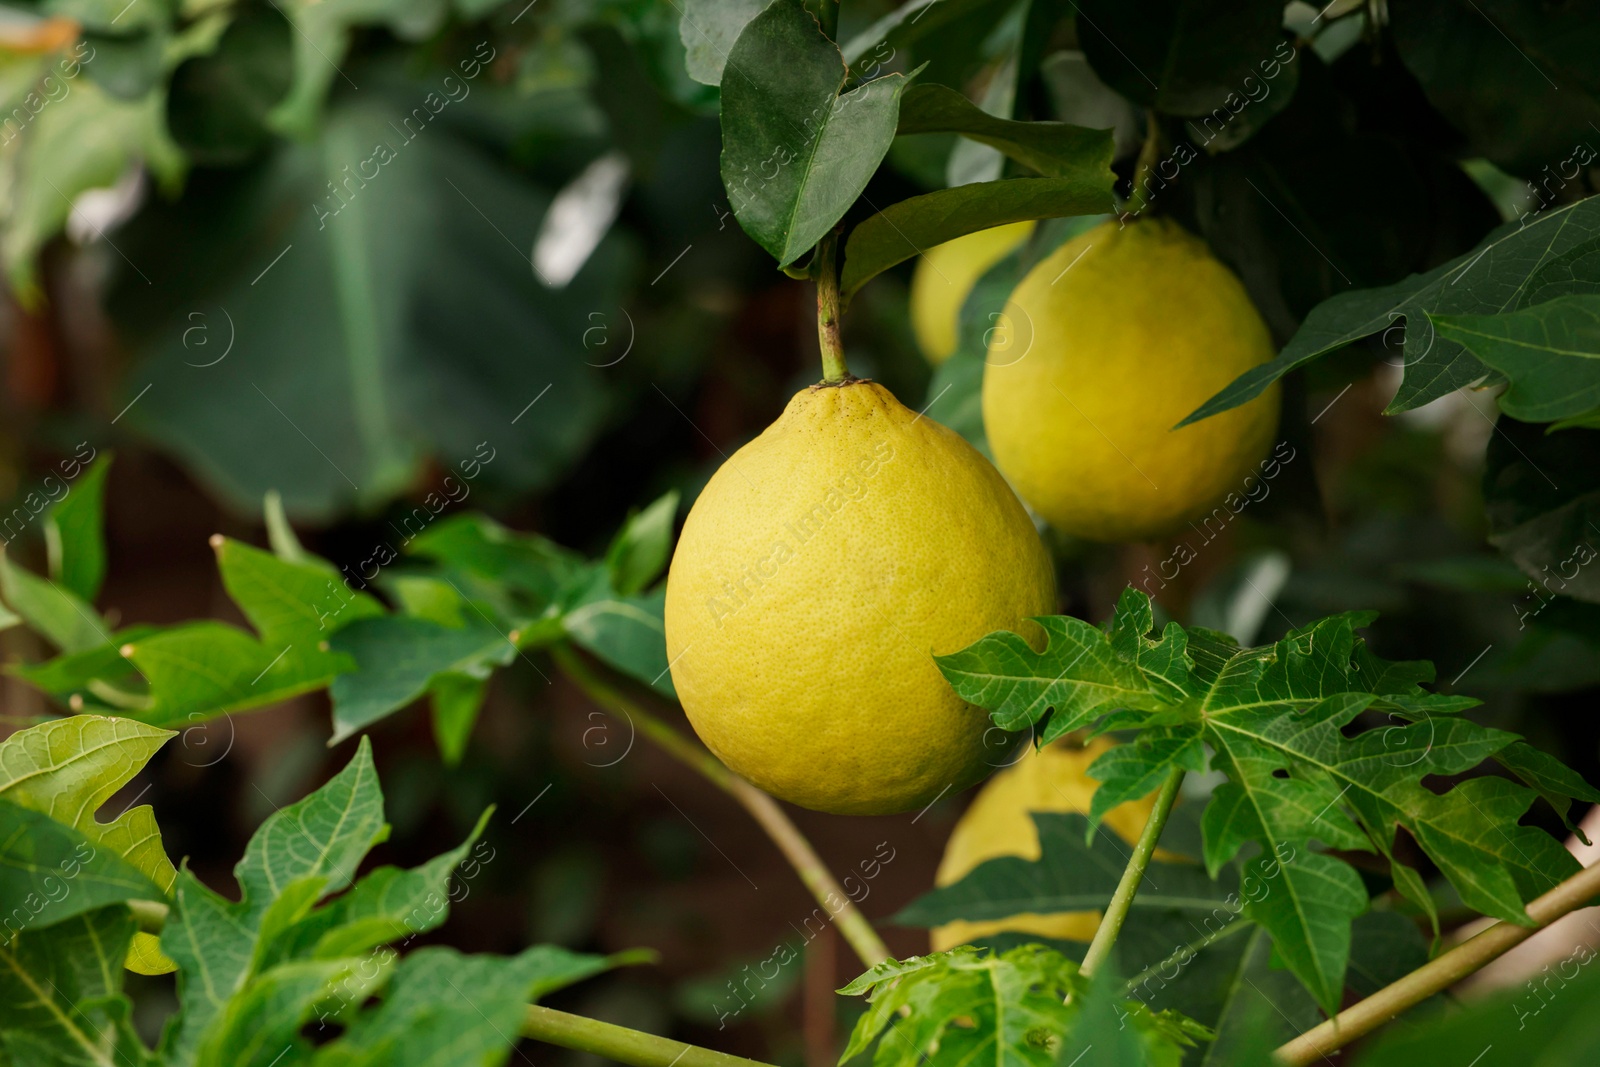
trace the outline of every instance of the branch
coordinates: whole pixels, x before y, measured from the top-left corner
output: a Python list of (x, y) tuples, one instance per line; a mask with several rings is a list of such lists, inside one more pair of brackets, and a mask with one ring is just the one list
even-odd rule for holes
[(771, 1067), (763, 1062), (735, 1056), (537, 1005), (529, 1005), (520, 1032), (522, 1036), (571, 1049), (588, 1052), (635, 1067)]
[(1130, 856), (1121, 879), (1085, 955), (1081, 969), (1085, 976), (1091, 975), (1106, 961), (1126, 919), (1146, 870), (1177, 797), (1185, 772), (1181, 769), (1174, 769), (1163, 783), (1141, 835)]
[(561, 643), (549, 651), (559, 668), (596, 703), (635, 724), (643, 733), (739, 802), (777, 845), (816, 899), (834, 919), (841, 933), (868, 969), (891, 956), (888, 949), (802, 834), (773, 798), (734, 774), (711, 753), (659, 719), (599, 675), (571, 648)]
[(1600, 862), (1577, 873), (1528, 904), (1526, 910), (1535, 925), (1527, 927), (1500, 921), (1409, 974), (1280, 1047), (1275, 1054), (1277, 1061), (1287, 1067), (1305, 1067), (1372, 1031), (1418, 1003), (1460, 981), (1563, 916), (1590, 903), (1600, 892)]

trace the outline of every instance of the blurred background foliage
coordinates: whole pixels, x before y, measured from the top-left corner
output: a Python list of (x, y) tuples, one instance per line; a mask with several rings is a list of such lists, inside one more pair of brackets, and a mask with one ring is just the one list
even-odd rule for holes
[[(761, 5), (725, 0), (50, 0), (0, 11), (0, 254), (6, 271), (0, 485), (12, 550), (38, 570), (47, 549), (35, 515), (59, 463), (85, 443), (120, 455), (108, 488), (109, 578), (98, 603), (119, 624), (239, 616), (220, 588), (206, 537), (216, 532), (263, 544), (262, 494), (278, 490), (309, 547), (342, 565), (362, 559), (469, 458), (482, 466), (453, 507), (478, 508), (596, 556), (631, 509), (675, 488), (688, 506), (710, 472), (817, 375), (811, 297), (738, 230), (718, 175), (717, 90), (685, 72), (714, 60), (719, 30)], [(1307, 4), (1029, 0), (850, 0), (839, 35), (857, 72), (916, 68), (997, 114), (1116, 128), (1119, 175), (1131, 175), (1149, 107), (1169, 139), (1204, 146), (1163, 183), (1152, 203), (1205, 238), (1240, 275), (1282, 344), (1314, 305), (1342, 291), (1393, 283), (1470, 250), (1494, 227), (1589, 195), (1600, 132), (1599, 24), (1574, 5), (1457, 2)], [(1435, 660), (1443, 688), (1485, 698), (1484, 722), (1518, 731), (1598, 781), (1599, 572), (1535, 583), (1596, 529), (1595, 429), (1558, 432), (1501, 418), (1490, 395), (1461, 391), (1396, 417), (1379, 414), (1400, 380), (1400, 326), (1288, 378), (1280, 472), (1178, 565), (1173, 545), (1092, 546), (1052, 536), (1065, 612), (1099, 620), (1131, 580), (1173, 617), (1264, 641), (1331, 611), (1378, 608), (1372, 641), (1381, 656)], [(452, 944), (506, 952), (538, 940), (604, 951), (651, 944), (664, 965), (602, 978), (558, 1006), (782, 1063), (823, 1062), (845, 1026), (829, 993), (856, 969), (829, 933), (778, 967), (813, 905), (759, 831), (709, 787), (634, 740), (531, 658), (500, 675), (460, 765), (441, 765), (424, 714), (396, 715), (374, 729), (395, 828), (391, 861), (410, 864), (461, 838), (485, 802), (501, 805), (489, 835), (499, 854), (451, 919)], [(206, 725), (158, 758), (148, 785), (173, 853), (220, 887), (250, 828), (347, 758), (328, 748), (324, 697)], [(1018, 266), (999, 264), (964, 308), (965, 348), (935, 376), (914, 350), (905, 309), (910, 264), (869, 284), (845, 317), (851, 368), (981, 442), (973, 360)], [(947, 797), (923, 818), (797, 819), (841, 870), (894, 850), (862, 906), (884, 918), (925, 889), (964, 797)], [(901, 139), (863, 198), (870, 205), (1006, 172), (999, 153), (941, 134)], [(7, 721), (47, 712), (38, 692), (8, 678)], [(40, 641), (19, 627), (0, 634), (7, 661), (43, 659)], [(889, 930), (898, 955), (925, 949), (920, 930)], [(1206, 126), (1220, 107), (1237, 116), (1218, 138)], [(1139, 68), (1167, 70), (1158, 91)]]

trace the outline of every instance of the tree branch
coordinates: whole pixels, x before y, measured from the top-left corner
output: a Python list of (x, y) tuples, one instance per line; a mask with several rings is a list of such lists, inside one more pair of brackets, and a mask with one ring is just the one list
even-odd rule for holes
[(1321, 1060), (1334, 1051), (1378, 1028), (1414, 1005), (1460, 981), (1563, 916), (1592, 902), (1600, 893), (1600, 862), (1575, 874), (1527, 905), (1526, 910), (1536, 925), (1527, 927), (1501, 921), (1281, 1047), (1274, 1053), (1278, 1062), (1289, 1067), (1305, 1067)]
[(802, 834), (772, 797), (735, 775), (710, 752), (660, 720), (591, 669), (573, 649), (563, 644), (553, 647), (550, 654), (560, 669), (596, 703), (635, 724), (643, 733), (739, 802), (778, 846), (812, 894), (835, 921), (840, 932), (868, 969), (891, 956), (885, 945)]

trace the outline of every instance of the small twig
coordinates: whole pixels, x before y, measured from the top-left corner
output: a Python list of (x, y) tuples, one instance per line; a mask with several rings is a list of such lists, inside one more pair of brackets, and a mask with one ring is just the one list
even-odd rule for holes
[(1409, 1008), (1465, 978), (1563, 916), (1592, 902), (1600, 893), (1600, 862), (1578, 872), (1527, 905), (1526, 911), (1536, 925), (1527, 927), (1501, 921), (1275, 1050), (1276, 1061), (1289, 1067), (1306, 1067), (1383, 1025)]
[(1174, 769), (1161, 787), (1140, 837), (1129, 858), (1121, 879), (1087, 950), (1081, 969), (1084, 975), (1092, 975), (1107, 959), (1126, 919), (1146, 870), (1177, 797), (1185, 772), (1181, 769)]
[(842, 934), (868, 969), (891, 956), (887, 948), (807, 840), (773, 798), (734, 774), (706, 749), (663, 722), (591, 669), (585, 660), (565, 644), (550, 649), (553, 660), (563, 672), (599, 705), (634, 722), (645, 735), (738, 801), (750, 813), (779, 848), (815, 898), (833, 918)]
[(529, 1005), (520, 1030), (522, 1036), (567, 1048), (596, 1054), (610, 1060), (638, 1067), (770, 1067), (765, 1063), (723, 1053), (538, 1005)]

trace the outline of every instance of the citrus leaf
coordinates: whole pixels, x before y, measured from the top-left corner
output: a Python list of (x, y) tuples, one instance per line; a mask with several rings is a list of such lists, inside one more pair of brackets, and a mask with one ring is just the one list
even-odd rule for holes
[(719, 85), (731, 50), (745, 26), (769, 4), (772, 0), (681, 0), (680, 38), (685, 50), (685, 65), (690, 78), (707, 85)]
[(901, 135), (947, 132), (956, 133), (996, 149), (1041, 174), (1053, 177), (1097, 177), (1109, 163), (1110, 131), (1094, 130), (1059, 122), (1024, 122), (995, 117), (945, 85), (914, 85), (902, 95), (897, 131)]
[(1096, 131), (1102, 139), (1102, 156), (1067, 177), (1033, 177), (974, 183), (905, 199), (869, 217), (852, 230), (846, 245), (840, 293), (847, 299), (872, 277), (937, 245), (969, 233), (1022, 221), (1101, 213), (1112, 209), (1111, 186), (1114, 177), (1109, 169), (1111, 138), (1109, 131)]
[(109, 452), (98, 457), (68, 488), (66, 495), (46, 512), (44, 522), (49, 564), (49, 577), (64, 589), (90, 604), (98, 595), (106, 570), (106, 552), (103, 527), (104, 488), (112, 457)]
[(119, 905), (99, 909), (41, 929), (27, 929), (8, 941), (0, 941), (0, 1027), (0, 1058), (9, 1063), (96, 1067), (145, 1067), (157, 1062), (138, 1040), (130, 1020), (131, 1004), (122, 991), (122, 963), (137, 927), (127, 908)]
[(580, 592), (561, 617), (562, 629), (574, 642), (618, 670), (646, 684), (666, 696), (675, 695), (669, 669), (664, 632), (665, 585), (644, 596), (620, 597), (611, 592), (604, 567), (596, 567), (589, 581), (579, 586)]
[(1276, 359), (1244, 373), (1178, 424), (1182, 426), (1246, 403), (1291, 370), (1363, 338), (1381, 333), (1385, 345), (1402, 347), (1404, 379), (1387, 411), (1391, 413), (1416, 408), (1465, 385), (1500, 381), (1499, 375), (1456, 342), (1432, 330), (1428, 316), (1501, 314), (1568, 294), (1600, 292), (1594, 257), (1600, 246), (1600, 198), (1593, 197), (1546, 211), (1525, 224), (1508, 224), (1491, 233), (1477, 248), (1429, 272), (1386, 287), (1339, 294), (1315, 307)]
[(905, 75), (888, 75), (846, 92), (847, 69), (838, 50), (799, 0), (776, 0), (746, 26), (728, 55), (722, 83), (721, 118), (723, 137), (721, 175), (735, 213), (744, 230), (784, 266), (794, 262), (831, 230), (865, 188), (894, 138), (901, 93), (908, 83)]
[(1498, 398), (1501, 409), (1509, 416), (1528, 422), (1547, 422), (1578, 416), (1600, 405), (1600, 295), (1569, 295), (1500, 315), (1429, 315), (1430, 320), (1438, 335), (1463, 347), (1510, 382), (1506, 391)]

